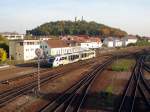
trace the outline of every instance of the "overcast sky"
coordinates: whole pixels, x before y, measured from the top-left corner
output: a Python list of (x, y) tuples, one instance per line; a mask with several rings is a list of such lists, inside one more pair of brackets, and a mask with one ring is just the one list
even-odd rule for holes
[(118, 28), (120, 28), (128, 32), (129, 33), (150, 36), (150, 0), (0, 0), (0, 32), (9, 31), (16, 31), (20, 33), (24, 33), (28, 29), (32, 29), (46, 22), (52, 21), (63, 20), (73, 20), (77, 16), (79, 20), (83, 16), (85, 20), (90, 21), (94, 21)]

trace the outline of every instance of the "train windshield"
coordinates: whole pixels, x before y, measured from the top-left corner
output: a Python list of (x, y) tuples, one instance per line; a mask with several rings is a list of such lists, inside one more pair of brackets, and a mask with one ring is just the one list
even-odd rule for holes
[(50, 63), (53, 63), (55, 59), (55, 57), (50, 57), (49, 60)]

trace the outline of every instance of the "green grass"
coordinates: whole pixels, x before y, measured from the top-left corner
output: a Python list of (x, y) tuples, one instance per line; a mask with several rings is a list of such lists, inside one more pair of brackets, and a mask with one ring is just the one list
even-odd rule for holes
[(105, 91), (108, 93), (113, 93), (113, 85), (111, 85), (107, 87)]
[(120, 60), (116, 60), (111, 66), (111, 70), (114, 71), (122, 72), (125, 71), (129, 71), (132, 66), (134, 65), (135, 61), (130, 59), (118, 59)]

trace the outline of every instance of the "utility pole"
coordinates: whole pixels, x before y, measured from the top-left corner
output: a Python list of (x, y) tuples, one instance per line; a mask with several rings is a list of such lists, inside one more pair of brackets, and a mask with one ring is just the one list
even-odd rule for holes
[(40, 58), (38, 56), (38, 90), (40, 93)]
[(39, 48), (38, 47), (35, 51), (36, 56), (37, 54), (38, 60), (37, 61), (38, 65), (38, 69), (37, 73), (38, 72), (37, 76), (37, 80), (38, 84), (37, 82), (38, 86), (38, 91), (39, 93), (41, 89), (40, 88), (40, 56), (41, 58), (43, 54), (43, 50)]

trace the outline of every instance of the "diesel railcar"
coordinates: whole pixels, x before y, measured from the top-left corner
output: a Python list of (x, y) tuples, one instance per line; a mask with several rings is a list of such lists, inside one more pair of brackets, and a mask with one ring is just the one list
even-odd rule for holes
[(83, 51), (70, 54), (61, 55), (53, 57), (49, 57), (47, 60), (47, 64), (50, 66), (54, 67), (58, 67), (58, 66), (67, 64), (76, 62), (80, 60), (84, 60), (88, 59), (93, 58), (96, 56), (96, 52), (93, 50), (85, 50), (87, 51)]

